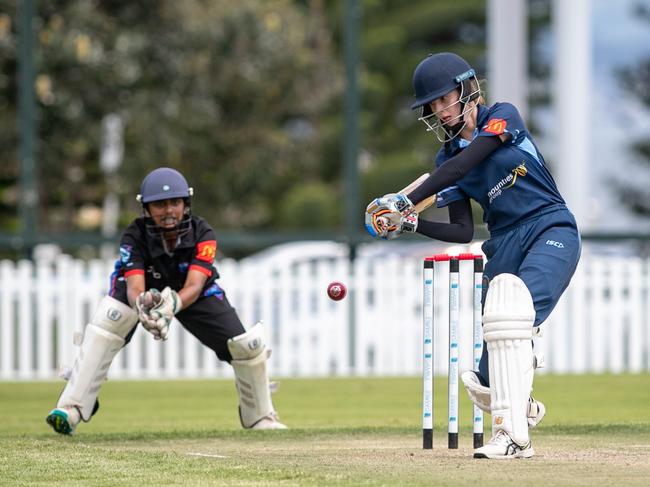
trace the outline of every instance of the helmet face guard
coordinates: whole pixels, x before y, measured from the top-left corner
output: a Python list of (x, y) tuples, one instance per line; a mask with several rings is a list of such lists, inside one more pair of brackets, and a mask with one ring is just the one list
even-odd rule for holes
[[(444, 143), (451, 141), (459, 135), (465, 127), (467, 123), (466, 116), (474, 107), (468, 102), (480, 98), (480, 88), (476, 77), (472, 70), (471, 78), (459, 83), (460, 95), (458, 100), (443, 108), (441, 111), (449, 109), (460, 104), (460, 113), (444, 124), (431, 109), (429, 104), (423, 105), (418, 120), (425, 124), (427, 132), (433, 132), (439, 142)], [(475, 81), (472, 84), (471, 80)]]
[(191, 229), (191, 208), (189, 204), (189, 199), (186, 199), (184, 212), (182, 218), (178, 224), (171, 228), (164, 228), (157, 225), (152, 217), (151, 217), (145, 204), (143, 204), (143, 213), (145, 217), (145, 225), (147, 233), (152, 236), (163, 238), (167, 236), (175, 236), (181, 238), (189, 233)]
[[(174, 169), (162, 167), (155, 170), (148, 174), (142, 182), (140, 194), (136, 198), (142, 205), (143, 214), (145, 218), (145, 222), (147, 233), (155, 237), (161, 237), (174, 236), (181, 237), (189, 233), (191, 229), (191, 197), (193, 194), (193, 189), (189, 187), (183, 175)], [(164, 228), (157, 225), (151, 216), (148, 210), (148, 204), (157, 201), (167, 200), (182, 198), (185, 206), (183, 216), (178, 224), (171, 228)]]
[[(411, 109), (420, 109), (419, 120), (425, 124), (427, 132), (433, 132), (441, 143), (448, 142), (457, 137), (466, 125), (465, 116), (474, 108), (468, 102), (480, 98), (480, 88), (474, 69), (461, 57), (452, 53), (429, 54), (416, 68), (413, 77), (413, 83), (416, 99)], [(454, 90), (459, 90), (459, 99), (444, 109), (448, 109), (460, 103), (460, 114), (446, 123), (442, 123), (430, 107), (430, 103)]]

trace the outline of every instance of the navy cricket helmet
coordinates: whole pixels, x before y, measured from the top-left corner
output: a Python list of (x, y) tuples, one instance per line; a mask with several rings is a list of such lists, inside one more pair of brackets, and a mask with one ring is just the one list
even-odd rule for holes
[[(142, 204), (147, 231), (154, 236), (161, 236), (166, 233), (175, 233), (180, 237), (188, 233), (191, 228), (191, 197), (193, 194), (193, 190), (188, 184), (184, 176), (178, 171), (174, 169), (166, 167), (161, 167), (150, 172), (144, 179), (141, 185), (140, 194), (138, 194), (136, 199)], [(156, 224), (148, 213), (147, 204), (152, 202), (178, 198), (182, 198), (185, 203), (185, 208), (183, 216), (180, 222), (173, 228), (169, 228), (163, 229)]]
[(146, 204), (155, 201), (178, 198), (190, 198), (192, 191), (183, 175), (175, 169), (165, 167), (161, 167), (150, 172), (144, 179), (141, 186), (140, 193), (137, 198), (142, 204)]
[[(442, 52), (444, 53), (430, 54), (418, 64), (413, 75), (413, 86), (416, 100), (410, 108), (415, 109), (421, 108), (422, 112), (419, 120), (423, 121), (427, 127), (427, 131), (434, 131), (441, 142), (449, 141), (459, 134), (464, 126), (463, 120), (466, 112), (473, 107), (467, 105), (469, 101), (478, 99), (480, 95), (480, 89), (475, 71), (463, 58), (453, 53)], [(445, 127), (439, 121), (430, 119), (434, 116), (429, 104), (433, 101), (445, 95), (455, 89), (459, 89), (460, 96), (458, 101), (461, 105), (461, 114)]]

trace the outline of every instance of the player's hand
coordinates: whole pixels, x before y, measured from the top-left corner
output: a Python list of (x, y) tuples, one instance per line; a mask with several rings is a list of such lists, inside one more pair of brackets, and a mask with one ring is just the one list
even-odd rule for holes
[(153, 288), (143, 292), (137, 297), (135, 305), (136, 310), (141, 321), (149, 319), (149, 311), (156, 305), (160, 302), (161, 298), (160, 292), (157, 289)]
[(384, 238), (388, 240), (396, 239), (405, 233), (413, 233), (416, 231), (418, 223), (418, 214), (414, 212), (406, 216), (399, 215), (399, 220), (395, 226), (387, 231)]
[(367, 206), (365, 217), (365, 228), (372, 237), (386, 238), (389, 232), (396, 229), (402, 215), (378, 201), (381, 199), (376, 199)]
[(419, 216), (417, 212), (414, 211), (406, 216), (401, 217), (399, 228), (400, 227), (402, 233), (415, 233), (417, 229), (418, 225), (418, 220)]
[[(160, 294), (160, 300), (149, 310), (148, 315), (147, 325), (143, 322), (145, 328), (155, 322), (155, 324), (150, 331), (154, 334), (154, 338), (158, 339), (167, 340), (169, 326), (175, 314), (182, 309), (182, 302), (180, 297), (177, 292), (166, 286)], [(157, 334), (153, 330), (158, 331), (158, 337)]]
[[(397, 203), (391, 197), (396, 195), (388, 195), (374, 200), (367, 206), (365, 217), (365, 225), (368, 232), (371, 236), (391, 240), (397, 238), (403, 233), (412, 233), (416, 231), (418, 222), (418, 214), (412, 210), (407, 210), (406, 214), (401, 213), (398, 209)], [(409, 204), (408, 198), (404, 197)], [(407, 206), (401, 205), (403, 209)]]
[(137, 297), (135, 305), (138, 314), (139, 320), (145, 329), (155, 336), (153, 337), (158, 340), (162, 339), (160, 330), (158, 329), (158, 325), (155, 319), (152, 318), (149, 314), (150, 310), (161, 301), (161, 294), (157, 289), (153, 288), (143, 292)]
[(381, 197), (380, 199), (383, 203), (383, 204), (404, 216), (408, 215), (415, 211), (415, 208), (413, 204), (405, 194), (399, 193), (390, 193)]
[(145, 329), (153, 335), (156, 340), (167, 340), (169, 325), (174, 315), (180, 309), (182, 305), (177, 293), (169, 288), (165, 288), (162, 293), (156, 289), (153, 288), (140, 294), (136, 300), (136, 307), (140, 321)]

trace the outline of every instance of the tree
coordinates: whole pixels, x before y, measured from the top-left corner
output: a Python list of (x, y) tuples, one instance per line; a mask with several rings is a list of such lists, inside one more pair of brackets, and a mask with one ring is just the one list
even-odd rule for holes
[(0, 0), (0, 145), (3, 149), (0, 153), (0, 228), (16, 230), (18, 226), (17, 209), (18, 194), (16, 184), (18, 177), (17, 149), (18, 145), (18, 129), (16, 107), (16, 76), (17, 68), (15, 56), (16, 42), (15, 24), (12, 17), (9, 13), (9, 6), (7, 0)]
[[(101, 120), (109, 113), (118, 113), (125, 122), (125, 157), (115, 187), (127, 209), (122, 225), (140, 212), (134, 197), (144, 174), (155, 167), (168, 164), (184, 172), (195, 189), (194, 207), (217, 228), (244, 230), (302, 229), (339, 230), (343, 204), (341, 150), (344, 88), (341, 32), (345, 2), (318, 0), (144, 0), (139, 2), (86, 0), (43, 0), (37, 3), (37, 92), (39, 116), (40, 230), (66, 232), (79, 228), (78, 216), (82, 207), (99, 207), (109, 188), (98, 166)], [(411, 109), (411, 75), (415, 66), (428, 52), (450, 50), (465, 56), (480, 72), (484, 72), (484, 2), (478, 0), (430, 1), (363, 0), (362, 5), (361, 55), (361, 164), (364, 200), (399, 188), (430, 168), (439, 143), (419, 125)], [(16, 0), (0, 0), (0, 127), (2, 147), (16, 148)], [(15, 223), (18, 164), (15, 149), (0, 152), (0, 229), (7, 230)]]
[[(75, 216), (82, 205), (99, 205), (107, 189), (98, 165), (101, 120), (106, 114), (116, 112), (126, 121), (124, 162), (120, 170), (121, 183), (118, 189), (131, 212), (124, 216), (128, 219), (139, 211), (134, 198), (143, 175), (155, 166), (170, 165), (184, 172), (195, 189), (195, 205), (216, 226), (230, 228), (267, 228), (272, 225), (283, 195), (307, 175), (315, 172), (320, 146), (319, 114), (337, 85), (335, 71), (321, 79), (321, 63), (332, 63), (331, 54), (322, 41), (318, 9), (301, 8), (289, 0), (257, 0), (117, 1), (51, 0), (38, 3), (37, 95), (39, 104), (39, 149), (41, 218), (40, 229), (47, 231), (67, 231), (75, 228)], [(15, 110), (15, 86), (1, 87), (0, 102)], [(7, 47), (3, 65), (15, 79), (16, 51)], [(3, 156), (9, 175), (16, 173), (16, 156)], [(2, 124), (14, 122), (3, 113)], [(3, 6), (15, 7), (16, 3), (5, 0)]]
[[(647, 88), (650, 84), (650, 55), (640, 60), (637, 65), (623, 69), (619, 73), (622, 86), (642, 105), (642, 110), (650, 110), (650, 92)], [(646, 186), (637, 181), (627, 179), (616, 182), (619, 197), (621, 202), (634, 213), (646, 217), (650, 217), (650, 196)], [(644, 163), (650, 164), (650, 141), (647, 137), (634, 141), (631, 145), (632, 152), (640, 156)], [(643, 3), (638, 3), (635, 8), (636, 17), (650, 26), (650, 7)]]
[[(379, 195), (398, 190), (422, 174), (435, 168), (433, 162), (440, 144), (434, 135), (426, 132), (423, 124), (417, 121), (417, 113), (409, 109), (413, 101), (412, 74), (418, 63), (429, 53), (451, 51), (463, 56), (477, 71), (480, 76), (485, 74), (485, 2), (478, 0), (464, 0), (437, 2), (422, 0), (406, 2), (395, 0), (374, 0), (363, 3), (362, 75), (363, 91), (362, 121), (363, 159), (363, 191), (366, 202)], [(446, 219), (446, 210), (439, 216)]]

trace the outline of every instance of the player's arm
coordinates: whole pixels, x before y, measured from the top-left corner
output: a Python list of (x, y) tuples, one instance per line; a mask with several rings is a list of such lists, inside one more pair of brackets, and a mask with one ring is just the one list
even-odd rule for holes
[(427, 198), (450, 186), (463, 177), (485, 159), (503, 143), (502, 137), (508, 137), (508, 134), (502, 134), (499, 136), (485, 137), (485, 136), (476, 137), (467, 147), (458, 154), (449, 159), (437, 169), (434, 173), (411, 192), (407, 194), (408, 199), (415, 205)]
[(144, 273), (134, 273), (126, 277), (127, 291), (127, 298), (130, 306), (135, 308), (138, 296), (140, 296), (145, 290), (145, 278)]
[(195, 269), (190, 269), (183, 287), (178, 293), (182, 303), (182, 308), (187, 308), (196, 301), (199, 297), (208, 278), (207, 274)]
[(167, 337), (168, 330), (171, 319), (159, 321), (160, 316), (154, 316), (151, 312), (155, 306), (164, 306), (163, 296), (168, 297), (168, 289), (161, 293), (156, 289), (146, 290), (145, 272), (142, 268), (142, 262), (136, 253), (131, 253), (129, 262), (131, 269), (125, 273), (126, 284), (127, 288), (127, 298), (129, 305), (137, 311), (139, 320), (145, 329), (154, 335), (155, 339), (164, 341)]
[(212, 277), (215, 272), (213, 264), (216, 255), (217, 245), (216, 238), (212, 229), (205, 227), (202, 232), (199, 240), (196, 246), (195, 252), (189, 267), (188, 275), (182, 289), (177, 292), (183, 304), (182, 308), (187, 308), (199, 298), (208, 279)]
[(462, 243), (467, 243), (471, 242), (474, 232), (473, 219), (471, 205), (469, 199), (465, 199), (452, 202), (448, 205), (449, 217), (449, 223), (433, 222), (420, 219), (417, 226), (417, 232), (428, 237), (447, 242)]
[(126, 283), (126, 289), (128, 304), (135, 309), (137, 305), (137, 298), (146, 290), (145, 283), (145, 260), (140, 247), (139, 243), (143, 238), (136, 224), (132, 223), (125, 231), (120, 242), (120, 249), (119, 253), (124, 272), (124, 276)]
[(205, 272), (190, 268), (183, 288), (177, 292), (166, 286), (161, 292), (155, 289), (145, 290), (144, 275), (136, 275), (127, 278), (127, 295), (130, 303), (133, 303), (138, 312), (139, 318), (144, 327), (153, 334), (155, 338), (165, 340), (167, 337), (169, 326), (174, 316), (183, 309), (188, 307), (198, 299), (208, 277)]

